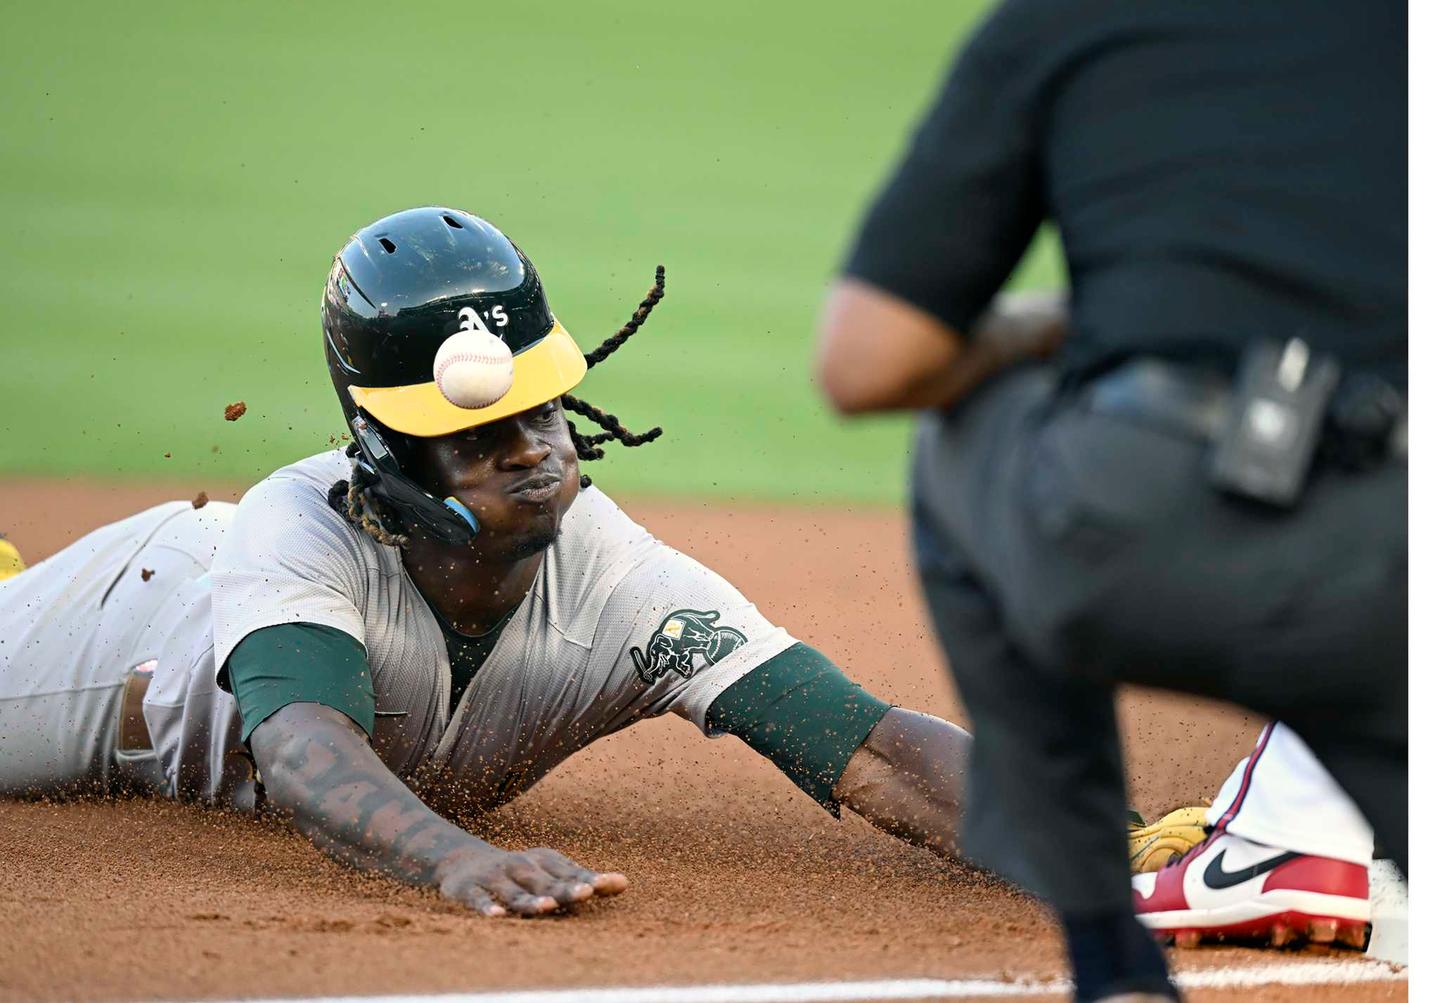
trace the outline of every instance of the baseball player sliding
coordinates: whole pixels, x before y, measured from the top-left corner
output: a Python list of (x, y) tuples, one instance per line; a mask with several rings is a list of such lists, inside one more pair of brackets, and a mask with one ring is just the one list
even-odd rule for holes
[[(0, 794), (135, 790), (248, 810), (267, 805), (284, 813), (320, 848), (346, 863), (437, 891), (486, 915), (547, 913), (627, 887), (624, 874), (592, 870), (550, 849), (501, 850), (453, 824), (446, 815), (501, 805), (585, 745), (646, 718), (676, 712), (709, 734), (736, 734), (834, 814), (844, 804), (886, 832), (958, 858), (961, 788), (970, 735), (946, 721), (886, 704), (851, 682), (825, 656), (771, 623), (723, 578), (649, 535), (578, 470), (611, 442), (639, 446), (661, 432), (632, 433), (612, 415), (570, 395), (584, 374), (630, 338), (663, 294), (663, 272), (629, 324), (586, 356), (552, 314), (533, 264), (497, 228), (463, 211), (424, 207), (391, 215), (356, 233), (335, 258), (322, 304), (325, 354), (354, 442), (277, 470), (234, 504), (167, 503), (95, 531), (48, 560), (0, 584)], [(599, 429), (582, 435), (570, 417), (584, 417)]]

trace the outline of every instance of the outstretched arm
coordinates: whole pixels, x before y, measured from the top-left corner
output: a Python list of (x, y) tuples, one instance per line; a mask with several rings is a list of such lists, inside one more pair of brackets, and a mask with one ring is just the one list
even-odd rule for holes
[(880, 829), (952, 859), (960, 859), (960, 817), (971, 738), (963, 729), (936, 717), (888, 705), (849, 680), (826, 656), (807, 645), (796, 644), (747, 673), (716, 697), (706, 713), (710, 729), (734, 734), (774, 763), (803, 790), (838, 817), (840, 804), (850, 808)]
[[(965, 783), (974, 738), (962, 728), (938, 717), (884, 704), (844, 677), (840, 670), (814, 649), (799, 644), (749, 673), (714, 700), (706, 718), (712, 728), (733, 733), (782, 769), (800, 788), (837, 816), (840, 805), (850, 808), (879, 829), (952, 860), (963, 861), (962, 832)], [(1205, 833), (1193, 820), (1203, 809), (1181, 809), (1148, 826), (1132, 811), (1129, 832), (1132, 865), (1137, 871), (1154, 869), (1178, 847), (1181, 853)]]
[(961, 860), (960, 831), (964, 786), (972, 737), (961, 728), (939, 718), (894, 706), (886, 712), (848, 762), (833, 790), (837, 800), (883, 831), (952, 859)]
[(409, 884), (436, 888), (442, 895), (487, 915), (536, 915), (551, 912), (595, 895), (619, 894), (628, 884), (623, 874), (590, 872), (552, 849), (538, 848), (512, 853), (489, 844), (435, 814), (383, 764), (370, 745), (363, 730), (340, 711), (317, 703), (291, 703), (272, 714), (254, 729), (249, 742), (270, 803), (285, 813), (314, 844), (334, 858), (362, 870), (379, 872)]

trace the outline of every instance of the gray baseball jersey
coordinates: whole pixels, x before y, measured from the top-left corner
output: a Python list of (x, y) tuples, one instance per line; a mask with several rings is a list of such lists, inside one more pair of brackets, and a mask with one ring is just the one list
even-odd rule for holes
[[(161, 594), (139, 634), (101, 652), (106, 694), (131, 665), (155, 663), (144, 709), (166, 794), (244, 808), (254, 805), (254, 781), (239, 740), (239, 716), (233, 698), (216, 684), (216, 670), (245, 636), (267, 626), (309, 622), (344, 631), (365, 647), (376, 698), (374, 745), (385, 764), (412, 786), (483, 809), (518, 795), (578, 748), (645, 717), (673, 711), (703, 727), (709, 702), (741, 676), (795, 643), (720, 576), (650, 536), (595, 486), (583, 490), (563, 521), (558, 541), (546, 550), (536, 582), (501, 633), (491, 654), (450, 714), (450, 670), (443, 632), (400, 561), (400, 554), (357, 531), (326, 502), (330, 485), (349, 475), (349, 461), (337, 450), (280, 469), (247, 493), (239, 505), (165, 510), (136, 532), (160, 518), (189, 559), (186, 568), (153, 583)], [(80, 574), (131, 580), (121, 569), (145, 561), (147, 543), (131, 537), (111, 547), (110, 567), (68, 558), (85, 540), (0, 587), (0, 637), (31, 595), (53, 596), (60, 580)], [(97, 670), (42, 669), (24, 657), (0, 662), (0, 727), (25, 728), (24, 713), (5, 713), (7, 695), (68, 686), (61, 676), (87, 686)], [(109, 704), (98, 712), (78, 690), (71, 690), (61, 714), (93, 724), (75, 738), (71, 764), (111, 754), (98, 723), (113, 733)], [(93, 607), (87, 613), (62, 611), (63, 631), (94, 633), (105, 612)], [(40, 729), (54, 740), (57, 722), (48, 720)], [(0, 762), (0, 791), (7, 789), (6, 765)], [(57, 654), (59, 645), (38, 643), (32, 647)], [(53, 677), (54, 685), (34, 683), (38, 675)]]

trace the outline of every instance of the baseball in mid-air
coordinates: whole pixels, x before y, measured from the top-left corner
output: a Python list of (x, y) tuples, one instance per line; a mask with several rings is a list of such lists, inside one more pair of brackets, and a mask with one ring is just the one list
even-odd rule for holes
[(447, 338), (436, 352), (433, 369), (435, 382), (445, 399), (456, 406), (469, 409), (479, 409), (495, 403), (511, 388), (514, 380), (513, 353), (500, 338), (484, 329), (460, 330)]

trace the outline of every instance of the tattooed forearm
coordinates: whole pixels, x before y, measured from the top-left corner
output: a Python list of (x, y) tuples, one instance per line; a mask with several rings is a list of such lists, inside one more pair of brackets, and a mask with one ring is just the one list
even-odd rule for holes
[(440, 863), (447, 855), (479, 840), (436, 815), (379, 760), (360, 729), (338, 712), (316, 704), (293, 704), (267, 719), (253, 734), (250, 742), (269, 797), (323, 851), (359, 869), (380, 871), (412, 884), (434, 883)]
[(344, 863), (413, 884), (433, 887), (445, 896), (485, 915), (533, 915), (555, 911), (594, 895), (617, 894), (627, 887), (622, 874), (592, 872), (551, 849), (535, 848), (514, 853), (496, 848), (437, 815), (386, 768), (369, 744), (363, 731), (340, 712), (318, 704), (300, 703), (287, 706), (266, 719), (251, 735), (251, 749), (271, 803), (286, 813), (316, 846)]

